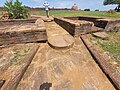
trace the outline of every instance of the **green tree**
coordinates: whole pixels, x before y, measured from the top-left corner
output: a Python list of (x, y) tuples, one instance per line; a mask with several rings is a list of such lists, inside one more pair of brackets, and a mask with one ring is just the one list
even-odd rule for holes
[(9, 18), (16, 19), (23, 19), (21, 18), (25, 19), (23, 18), (28, 18), (29, 14), (28, 9), (27, 7), (22, 5), (22, 2), (18, 1), (20, 0), (16, 0), (14, 3), (13, 0), (9, 0), (8, 2), (7, 0), (4, 6), (4, 8), (7, 12), (9, 16)]
[(120, 0), (104, 0), (104, 4), (103, 2), (104, 5), (114, 4), (118, 4), (118, 5), (115, 9), (118, 13), (120, 10)]

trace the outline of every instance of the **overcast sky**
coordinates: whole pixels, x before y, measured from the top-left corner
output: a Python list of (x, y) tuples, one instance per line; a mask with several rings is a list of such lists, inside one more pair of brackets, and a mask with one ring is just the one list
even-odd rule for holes
[[(79, 8), (79, 9), (83, 9), (90, 8), (92, 10), (97, 10), (95, 9), (104, 10), (114, 9), (116, 6), (117, 5), (110, 5), (104, 6), (103, 3), (104, 0), (19, 0), (23, 2), (23, 4), (31, 7), (43, 7), (43, 2), (47, 1), (50, 5), (50, 7), (59, 8), (71, 8), (71, 7), (75, 2)], [(3, 6), (5, 1), (7, 0), (0, 0), (0, 6)]]

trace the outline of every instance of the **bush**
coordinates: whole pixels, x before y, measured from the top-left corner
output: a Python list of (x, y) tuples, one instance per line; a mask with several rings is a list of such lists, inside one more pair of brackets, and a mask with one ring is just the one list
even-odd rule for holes
[(22, 6), (22, 2), (19, 2), (19, 0), (16, 0), (13, 4), (13, 0), (9, 0), (8, 2), (7, 0), (4, 6), (5, 11), (7, 11), (9, 18), (14, 19), (21, 19), (28, 18), (29, 14), (28, 9), (26, 6)]
[(99, 11), (97, 8), (95, 11)]
[(90, 11), (90, 9), (84, 9), (84, 11)]

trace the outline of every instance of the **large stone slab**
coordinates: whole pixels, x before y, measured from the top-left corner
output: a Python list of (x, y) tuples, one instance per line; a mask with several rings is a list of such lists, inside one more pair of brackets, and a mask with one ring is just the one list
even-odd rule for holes
[(0, 45), (10, 44), (17, 43), (21, 43), (34, 42), (41, 41), (45, 41), (47, 40), (47, 36), (45, 26), (43, 25), (40, 26), (36, 24), (32, 24), (30, 23), (28, 24), (24, 24), (16, 25), (9, 27), (0, 28)]
[(95, 25), (91, 22), (85, 21), (75, 20), (65, 19), (61, 18), (63, 19), (55, 18), (54, 17), (55, 22), (59, 24), (59, 25), (65, 29), (71, 34), (75, 36), (81, 36), (79, 35), (84, 34), (92, 31), (92, 27)]
[(109, 37), (109, 35), (107, 33), (103, 32), (95, 32), (97, 33), (92, 33), (93, 36), (100, 38), (104, 40), (104, 39), (108, 39)]
[(75, 39), (75, 43), (72, 48), (57, 50), (55, 49), (50, 47), (47, 43), (41, 44), (36, 55), (35, 56), (29, 67), (24, 75), (17, 88), (17, 90), (42, 90), (40, 89), (41, 85), (42, 85), (47, 82), (52, 84), (52, 87), (51, 85), (50, 90), (115, 90), (115, 89), (108, 79), (104, 74), (91, 56), (82, 42), (83, 41), (79, 39), (81, 38), (77, 38)]
[(64, 35), (60, 35), (50, 36), (52, 37), (48, 38), (48, 41), (50, 44), (51, 45), (54, 47), (58, 48), (62, 48), (69, 47), (74, 44), (74, 38), (68, 34)]

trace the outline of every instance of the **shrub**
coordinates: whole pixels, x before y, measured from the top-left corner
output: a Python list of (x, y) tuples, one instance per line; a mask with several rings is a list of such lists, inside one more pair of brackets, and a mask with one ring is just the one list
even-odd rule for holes
[(90, 9), (84, 9), (84, 11), (90, 11)]
[(94, 10), (97, 11), (99, 11), (99, 9)]
[(8, 2), (7, 0), (4, 6), (4, 9), (7, 11), (9, 18), (14, 19), (23, 19), (21, 18), (25, 19), (23, 18), (28, 18), (29, 14), (28, 9), (26, 6), (22, 6), (22, 2), (21, 2), (18, 0), (16, 0), (13, 4), (13, 0), (9, 0)]

